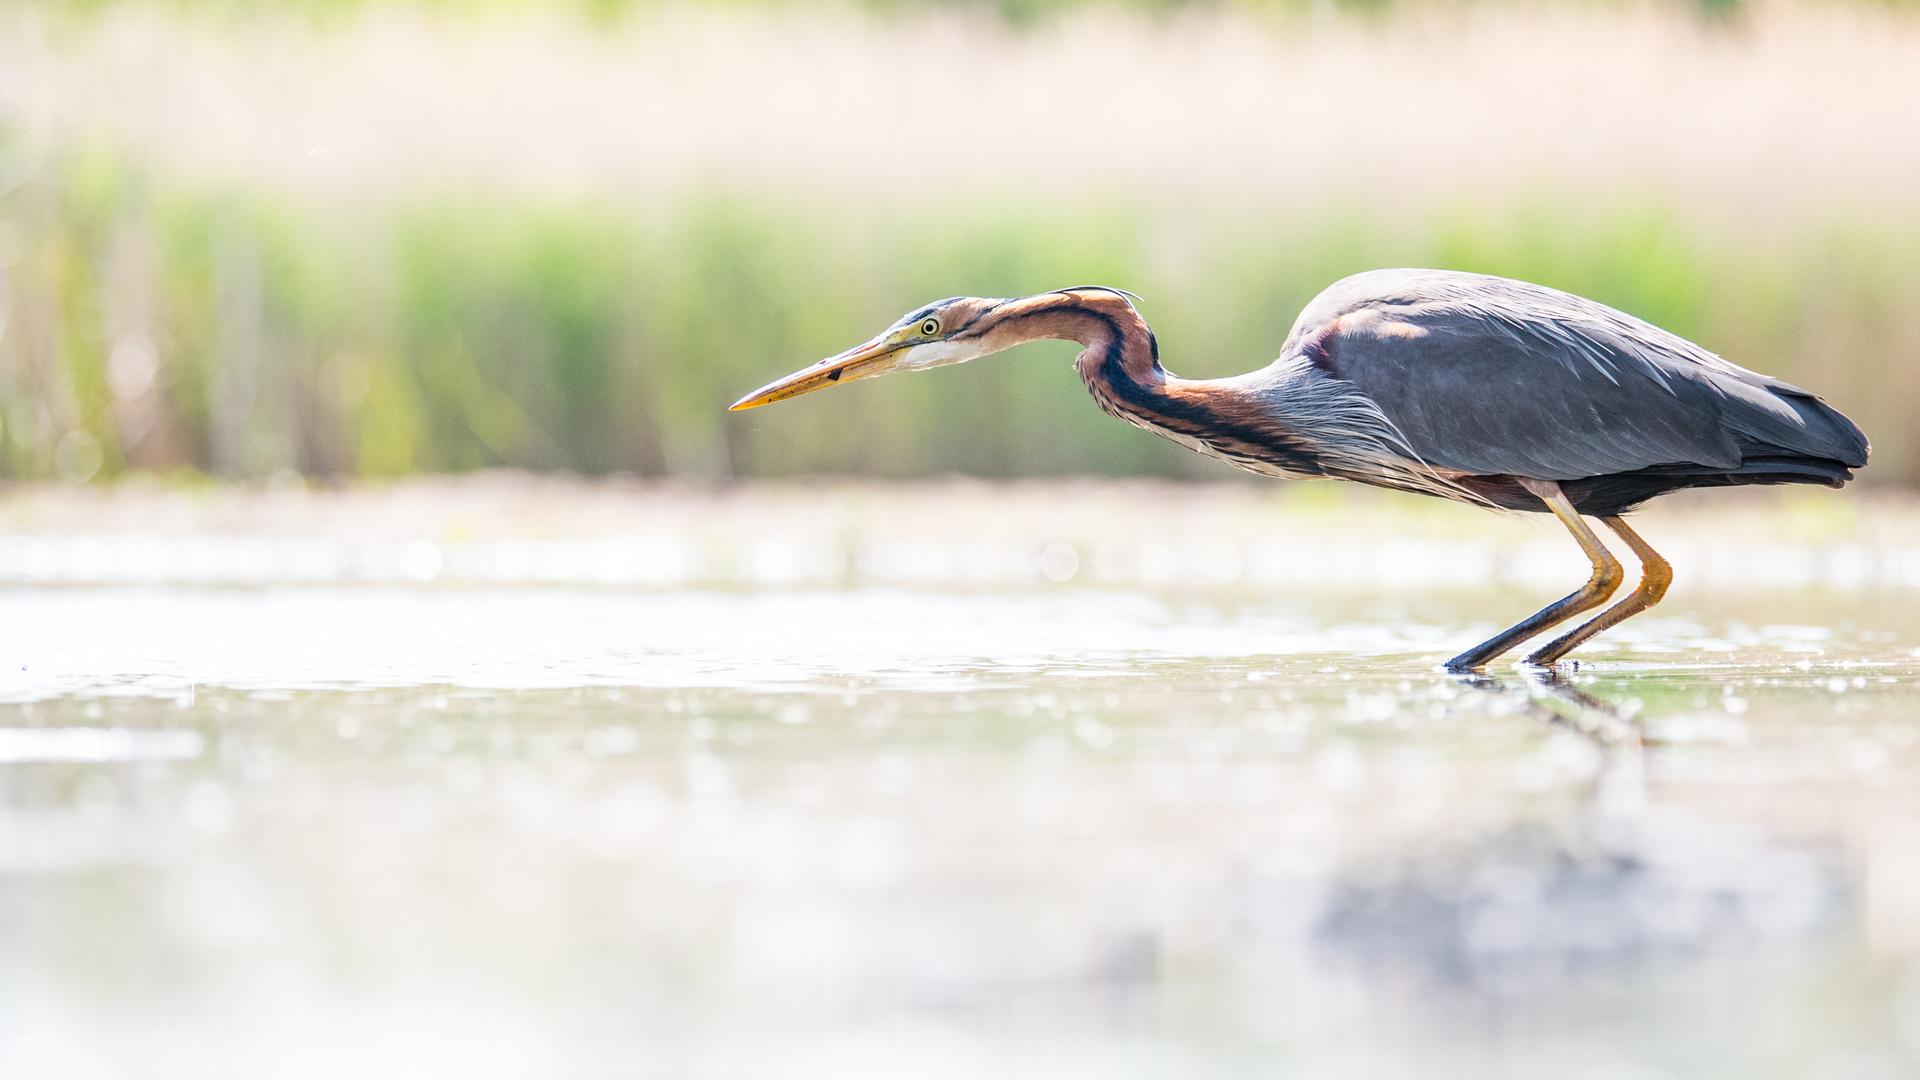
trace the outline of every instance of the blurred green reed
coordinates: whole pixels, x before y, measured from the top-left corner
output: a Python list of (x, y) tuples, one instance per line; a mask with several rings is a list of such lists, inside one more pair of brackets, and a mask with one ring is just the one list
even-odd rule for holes
[(1011, 295), (1082, 283), (1115, 284), (1141, 293), (1173, 371), (1209, 377), (1251, 369), (1271, 360), (1299, 308), (1340, 275), (1384, 265), (1435, 265), (1516, 276), (1580, 292), (1652, 320), (1746, 365), (1814, 388), (1859, 420), (1876, 442), (1873, 481), (1920, 481), (1920, 220), (1834, 218), (1736, 235), (1699, 228), (1658, 200), (1587, 206), (1543, 194), (1524, 205), (1383, 217), (1358, 206), (1291, 215), (1223, 207), (1173, 212), (1116, 199), (986, 200), (885, 208), (707, 191), (631, 205), (500, 197), (415, 198), (378, 206), (307, 203), (251, 191), (185, 189), (162, 184), (106, 154), (52, 164), (0, 201), (5, 326), (0, 328), (0, 471), (11, 477), (111, 478), (126, 471), (261, 478), (289, 470), (327, 478), (505, 466), (705, 479), (836, 474), (907, 478), (956, 472), (991, 477), (1079, 474), (1220, 477), (1232, 471), (1099, 414), (1069, 367), (1074, 346), (1049, 342), (939, 373), (878, 380), (739, 415), (723, 412), (730, 400), (769, 379), (864, 339), (916, 304), (952, 294)]

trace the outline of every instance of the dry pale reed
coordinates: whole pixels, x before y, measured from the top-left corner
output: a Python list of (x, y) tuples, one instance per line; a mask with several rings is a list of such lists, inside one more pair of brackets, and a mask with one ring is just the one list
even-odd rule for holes
[(1231, 11), (1151, 20), (1093, 11), (1023, 32), (983, 19), (684, 12), (637, 19), (612, 30), (537, 15), (449, 20), (381, 9), (327, 28), (276, 19), (210, 26), (135, 7), (58, 28), (16, 12), (0, 35), (0, 116), (48, 141), (103, 136), (171, 174), (362, 194), (426, 184), (552, 192), (647, 193), (706, 183), (916, 199), (932, 193), (1113, 191), (1178, 201), (1205, 196), (1288, 204), (1504, 196), (1540, 189), (1672, 195), (1690, 209), (1821, 215), (1835, 205), (1905, 211), (1920, 205), (1920, 15), (1878, 7), (1765, 5), (1729, 25), (1709, 25), (1676, 7), (1487, 9), (1406, 14), (1384, 21), (1265, 22)]

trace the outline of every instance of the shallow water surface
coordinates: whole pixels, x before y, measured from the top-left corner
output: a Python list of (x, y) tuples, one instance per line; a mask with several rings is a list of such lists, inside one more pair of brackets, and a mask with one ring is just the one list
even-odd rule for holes
[(1072, 587), (1003, 593), (119, 588), (7, 592), (0, 715), (0, 1050), (16, 1076), (1009, 1077), (1895, 1077), (1920, 1072), (1920, 730), (1916, 625), (1903, 596), (1738, 596), (1629, 623), (1566, 677), (1448, 678), (1434, 665), (1526, 605), (1507, 595), (1340, 596), (1241, 604)]

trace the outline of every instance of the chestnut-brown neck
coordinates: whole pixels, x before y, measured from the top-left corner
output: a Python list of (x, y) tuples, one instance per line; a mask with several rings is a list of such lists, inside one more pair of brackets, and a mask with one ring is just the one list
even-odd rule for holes
[(1005, 302), (983, 317), (978, 335), (992, 352), (1032, 340), (1069, 340), (1084, 346), (1075, 367), (1092, 388), (1099, 381), (1111, 381), (1116, 377), (1144, 388), (1159, 388), (1173, 378), (1158, 362), (1157, 344), (1148, 325), (1133, 306), (1117, 295), (1101, 292), (1068, 292), (1041, 294)]
[(1324, 470), (1310, 445), (1276, 415), (1271, 403), (1239, 380), (1188, 380), (1175, 377), (1160, 364), (1157, 340), (1143, 318), (1124, 300), (1109, 293), (1071, 292), (1037, 295), (1007, 302), (982, 318), (980, 335), (993, 352), (1026, 341), (1042, 339), (1072, 340), (1084, 346), (1074, 366), (1103, 411), (1244, 466), (1291, 475), (1318, 475)]

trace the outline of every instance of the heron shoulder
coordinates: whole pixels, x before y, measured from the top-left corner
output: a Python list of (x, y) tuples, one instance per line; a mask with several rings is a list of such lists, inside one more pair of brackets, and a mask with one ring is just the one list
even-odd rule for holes
[[(1559, 367), (1576, 383), (1595, 378), (1611, 383), (1647, 381), (1671, 395), (1683, 393), (1677, 383), (1721, 383), (1729, 379), (1759, 390), (1813, 396), (1800, 388), (1745, 369), (1692, 342), (1643, 319), (1575, 294), (1515, 279), (1447, 270), (1397, 269), (1364, 272), (1334, 283), (1305, 308), (1290, 333), (1281, 356), (1301, 354), (1336, 376), (1345, 377), (1341, 359), (1371, 352), (1375, 361), (1391, 356), (1396, 362), (1430, 364), (1456, 363), (1491, 350), (1508, 362)], [(1374, 348), (1378, 340), (1431, 338), (1430, 347), (1410, 349)]]
[(1438, 270), (1387, 270), (1356, 275), (1334, 284), (1304, 310), (1281, 356), (1282, 366), (1303, 364), (1360, 389), (1403, 432), (1414, 449), (1429, 461), (1475, 474), (1510, 473), (1544, 479), (1567, 479), (1684, 462), (1730, 470), (1758, 447), (1843, 461), (1864, 461), (1865, 441), (1855, 426), (1805, 391), (1732, 364), (1702, 347), (1636, 317), (1571, 293), (1505, 278)]

